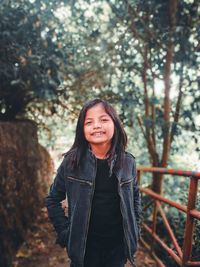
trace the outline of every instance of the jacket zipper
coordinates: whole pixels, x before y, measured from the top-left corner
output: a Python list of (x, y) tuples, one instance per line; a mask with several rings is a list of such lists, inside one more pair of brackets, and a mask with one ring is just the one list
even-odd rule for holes
[(127, 181), (123, 181), (125, 182), (120, 183), (120, 187), (121, 186), (125, 184), (131, 183), (134, 179), (133, 178)]
[[(97, 169), (97, 161), (95, 157), (95, 172), (93, 186), (93, 190), (91, 195), (90, 204), (90, 209), (88, 217), (87, 227), (86, 232), (84, 243), (83, 259), (83, 263), (84, 261), (84, 260), (86, 249), (86, 243), (88, 234), (89, 226), (90, 218), (91, 216), (92, 202), (94, 196), (95, 186), (96, 175)], [(92, 186), (92, 183), (91, 184)]]
[[(117, 178), (118, 180), (118, 192), (120, 199), (120, 208), (123, 220), (123, 228), (125, 237), (129, 252), (130, 257), (132, 258), (130, 246), (129, 247), (127, 236), (125, 229), (125, 218), (122, 207), (122, 198), (120, 192), (120, 186), (127, 183), (131, 182), (133, 179), (130, 180), (126, 182), (124, 182), (120, 184), (119, 179)], [(115, 173), (116, 177), (118, 176), (116, 175)]]
[(92, 183), (91, 182), (84, 180), (79, 179), (72, 177), (68, 176), (67, 178), (70, 180), (77, 181), (77, 182), (89, 184), (91, 187)]

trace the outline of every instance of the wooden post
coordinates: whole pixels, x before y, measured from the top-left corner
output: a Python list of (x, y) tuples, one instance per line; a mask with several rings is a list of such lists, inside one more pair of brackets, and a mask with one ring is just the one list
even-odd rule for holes
[[(152, 228), (152, 235), (155, 233), (156, 233), (156, 229), (157, 217), (157, 207), (156, 200), (154, 200), (154, 206), (153, 213)], [(153, 237), (152, 236), (151, 246), (151, 253), (155, 252), (154, 251), (154, 241), (155, 241)]]
[(191, 210), (195, 209), (196, 205), (197, 196), (198, 186), (198, 179), (194, 177), (191, 177), (189, 189), (188, 200), (187, 209), (187, 213), (185, 231), (184, 237), (183, 252), (182, 267), (183, 267), (187, 266), (187, 262), (190, 260), (192, 248), (193, 235), (194, 223), (194, 218), (190, 213)]
[(141, 176), (141, 171), (139, 170), (137, 170), (137, 177), (138, 183), (140, 186)]

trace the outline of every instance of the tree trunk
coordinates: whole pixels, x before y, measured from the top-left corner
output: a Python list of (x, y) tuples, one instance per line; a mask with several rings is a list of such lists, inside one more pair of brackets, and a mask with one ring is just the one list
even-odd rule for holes
[(158, 194), (162, 194), (163, 185), (164, 179), (164, 174), (157, 173), (153, 173), (152, 180), (151, 189)]
[[(173, 60), (174, 45), (171, 43), (167, 51), (166, 57), (165, 70), (165, 74), (164, 81), (165, 87), (164, 108), (164, 134), (163, 147), (161, 159), (158, 165), (157, 162), (153, 162), (153, 166), (158, 167), (166, 168), (168, 164), (168, 162), (170, 151), (171, 140), (170, 121), (170, 115), (171, 109), (170, 98), (171, 82), (170, 84), (171, 72), (171, 64)], [(152, 178), (152, 182), (151, 187), (153, 191), (159, 194), (162, 194), (162, 190), (164, 178), (164, 174), (154, 173)], [(177, 5), (177, 1), (169, 0), (168, 5), (169, 9), (169, 13), (170, 27), (171, 32), (174, 32), (174, 28), (176, 24), (176, 17)]]
[(47, 194), (47, 189), (52, 181), (53, 167), (53, 163), (47, 151), (39, 145), (37, 138), (37, 130), (36, 123), (26, 120), (22, 121), (0, 122), (0, 203), (0, 212), (1, 216), (0, 225), (1, 232), (0, 253), (0, 265), (5, 267), (10, 266), (13, 258), (19, 246), (23, 241), (26, 236), (27, 229), (31, 229), (33, 222), (38, 214), (39, 210), (44, 204), (44, 200)]

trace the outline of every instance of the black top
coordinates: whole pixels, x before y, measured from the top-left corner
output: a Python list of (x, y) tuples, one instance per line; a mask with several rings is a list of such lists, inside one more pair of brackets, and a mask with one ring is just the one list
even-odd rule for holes
[(109, 168), (107, 160), (97, 159), (97, 171), (95, 183), (95, 190), (93, 200), (89, 227), (87, 244), (100, 248), (111, 247), (117, 246), (122, 242), (123, 238), (123, 232), (122, 217), (120, 209), (120, 198), (118, 192), (118, 182), (116, 177), (114, 174), (109, 178)]

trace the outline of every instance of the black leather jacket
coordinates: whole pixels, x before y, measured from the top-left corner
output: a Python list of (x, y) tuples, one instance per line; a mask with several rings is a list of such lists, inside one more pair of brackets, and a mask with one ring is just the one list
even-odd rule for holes
[[(49, 194), (46, 201), (49, 217), (58, 234), (57, 243), (66, 248), (69, 256), (78, 266), (83, 266), (84, 257), (91, 210), (93, 196), (95, 187), (96, 167), (97, 164), (96, 159), (92, 151), (88, 149), (83, 162), (80, 167), (73, 171), (69, 163), (69, 155), (65, 157), (59, 168), (53, 184), (51, 185)], [(120, 201), (120, 206), (123, 219), (124, 235), (125, 245), (127, 256), (134, 266), (135, 262), (133, 256), (137, 248), (137, 244), (140, 233), (140, 194), (136, 176), (137, 172), (134, 157), (130, 154), (126, 152), (124, 167), (119, 170), (114, 172), (118, 180), (118, 190), (121, 202)], [(60, 202), (67, 197), (68, 207), (68, 217), (65, 216), (64, 210), (61, 206)], [(113, 164), (111, 164), (110, 172), (112, 172)]]

